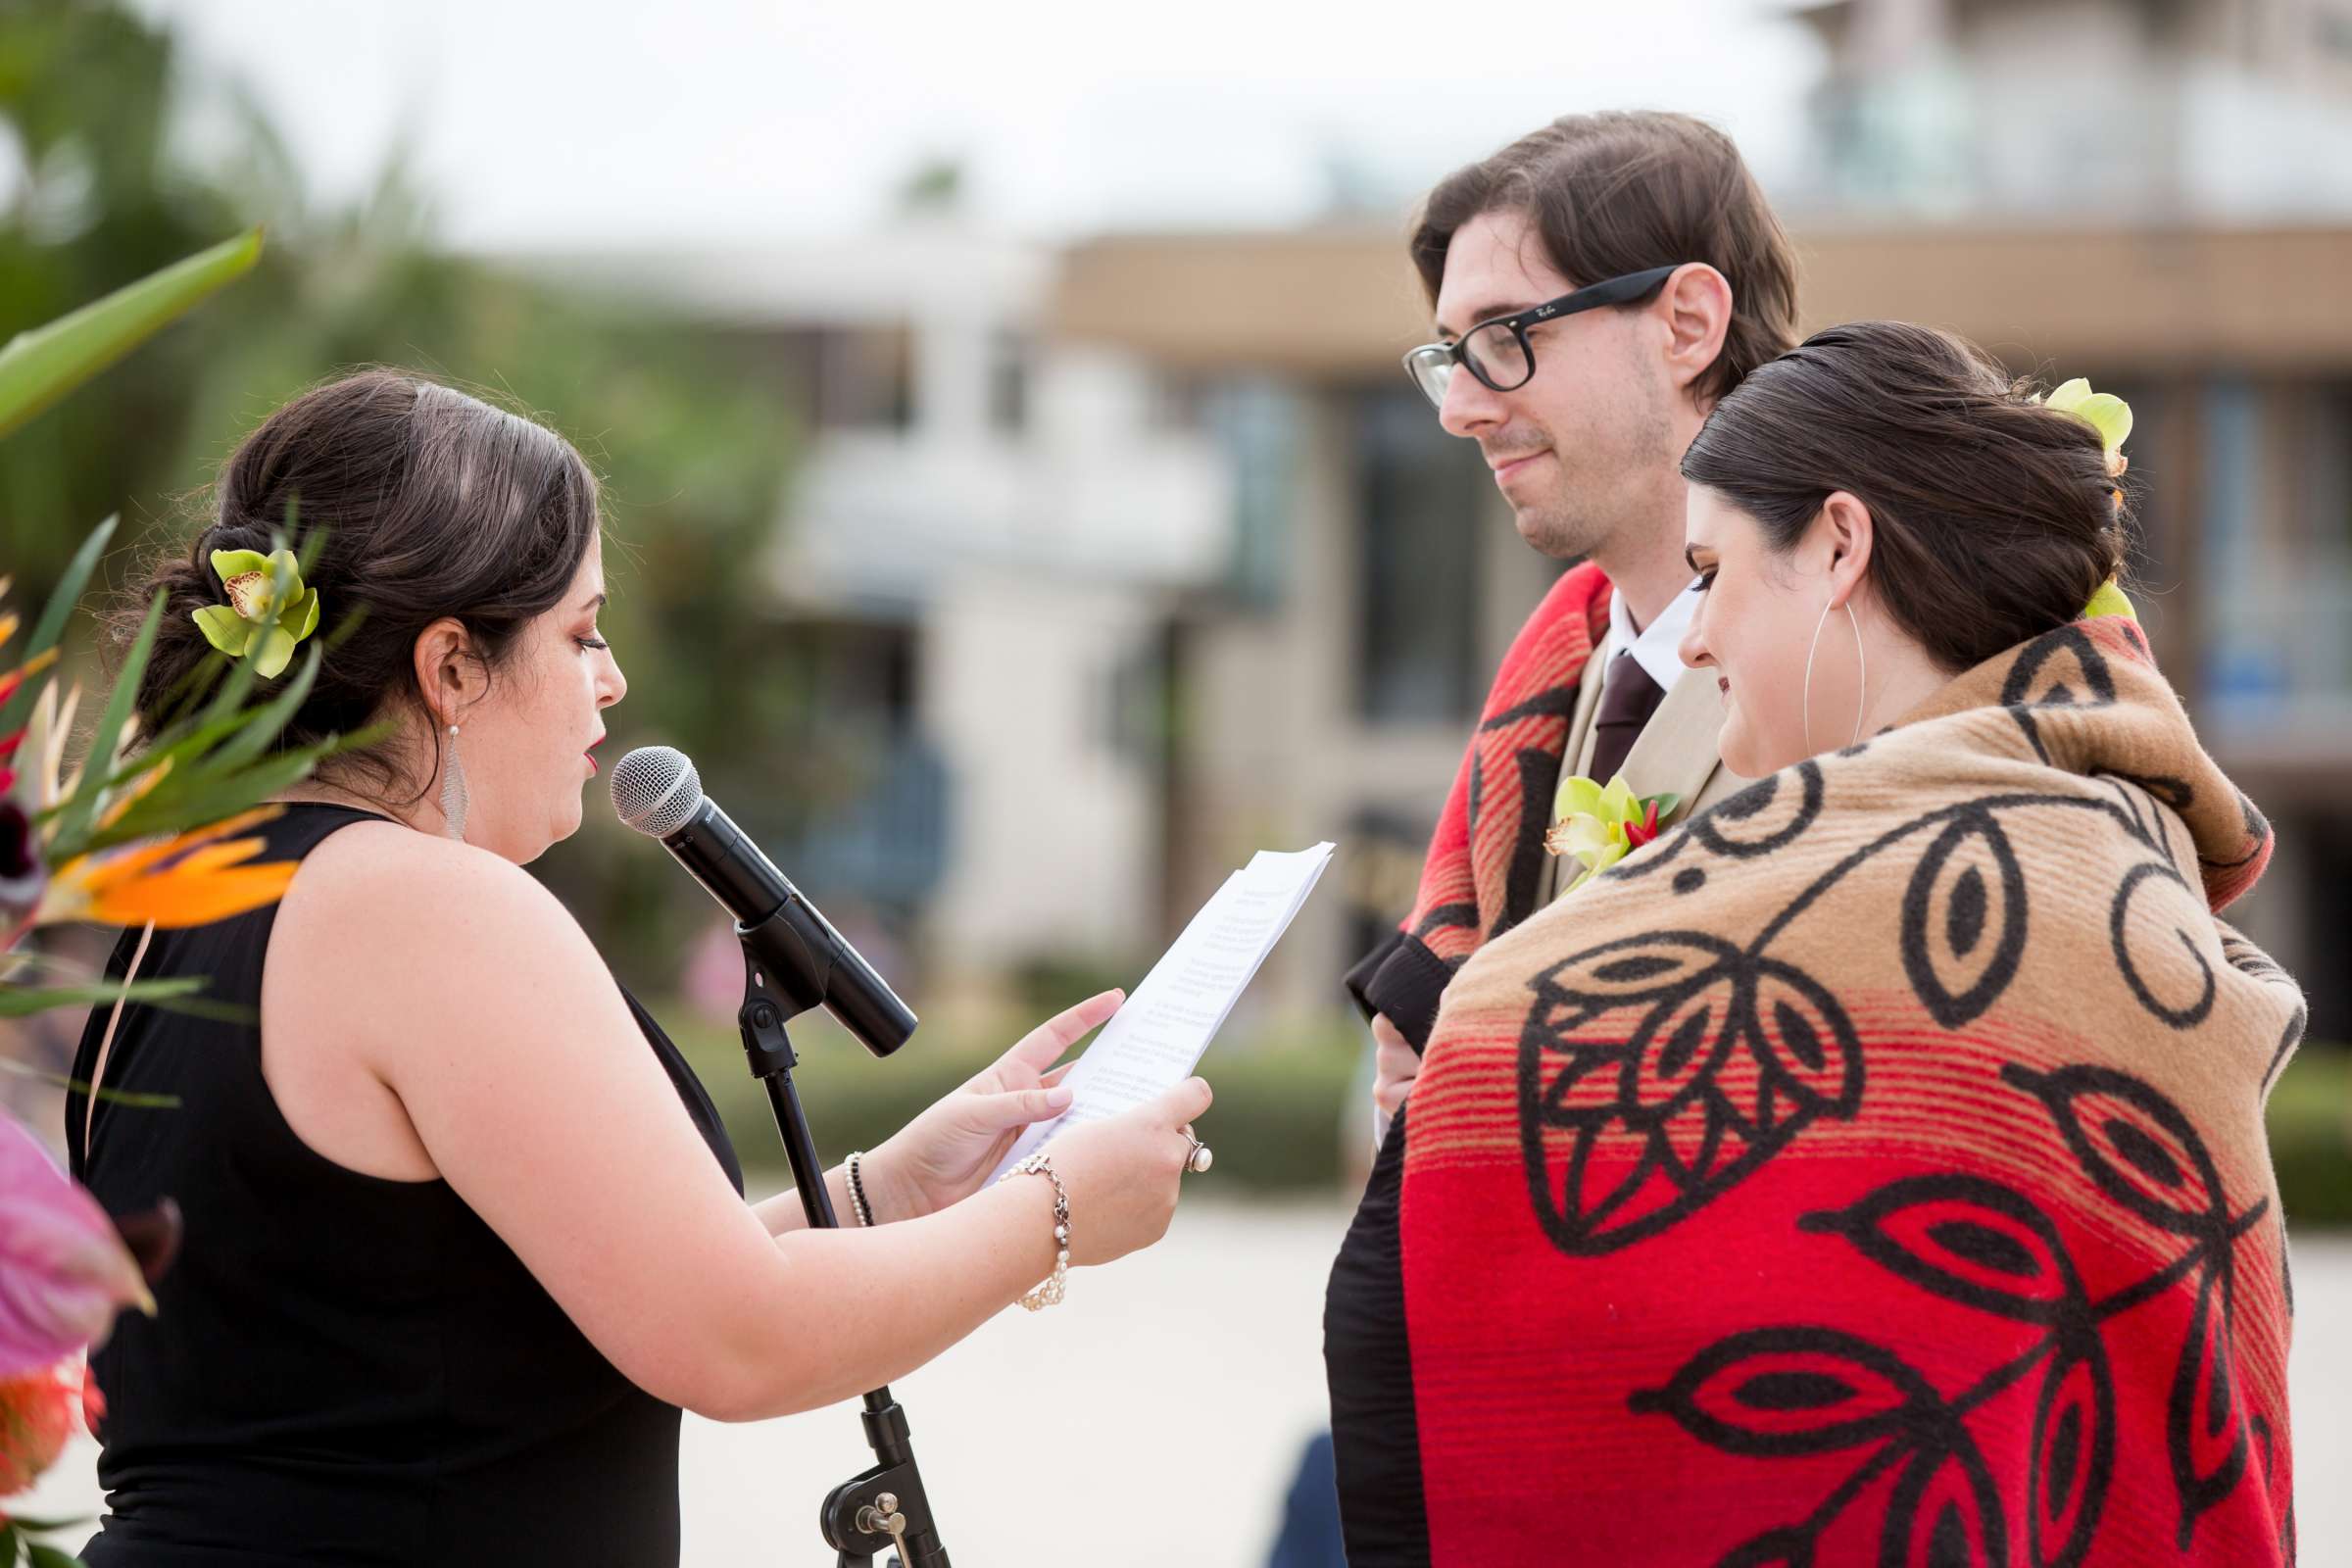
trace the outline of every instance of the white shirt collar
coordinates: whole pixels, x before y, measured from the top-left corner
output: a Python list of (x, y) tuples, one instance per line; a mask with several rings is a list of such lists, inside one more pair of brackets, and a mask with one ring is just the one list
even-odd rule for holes
[(1618, 653), (1630, 651), (1640, 665), (1662, 690), (1671, 690), (1686, 671), (1678, 648), (1695, 613), (1700, 600), (1692, 585), (1676, 594), (1664, 611), (1637, 634), (1623, 593), (1612, 593), (1610, 604), (1610, 630), (1606, 645), (1607, 658), (1612, 661)]

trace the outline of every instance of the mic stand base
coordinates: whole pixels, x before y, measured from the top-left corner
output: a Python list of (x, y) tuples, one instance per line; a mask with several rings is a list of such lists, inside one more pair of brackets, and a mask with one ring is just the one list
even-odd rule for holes
[[(837, 1568), (870, 1568), (878, 1551), (895, 1550), (900, 1568), (950, 1568), (950, 1558), (939, 1539), (909, 1440), (906, 1413), (886, 1386), (864, 1394), (861, 1420), (877, 1463), (835, 1488), (821, 1506), (818, 1524), (821, 1537), (838, 1551)], [(746, 991), (737, 1019), (750, 1069), (766, 1089), (805, 1212), (811, 1228), (838, 1228), (822, 1166), (790, 1074), (797, 1060), (783, 1025), (804, 1008), (771, 994), (765, 986), (755, 932), (738, 925), (746, 959)]]

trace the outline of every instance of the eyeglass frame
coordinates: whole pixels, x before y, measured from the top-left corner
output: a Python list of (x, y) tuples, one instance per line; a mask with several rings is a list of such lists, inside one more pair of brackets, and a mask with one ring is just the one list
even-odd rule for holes
[[(1527, 330), (1532, 325), (1601, 307), (1634, 303), (1660, 289), (1682, 264), (1674, 264), (1626, 274), (1590, 284), (1523, 311), (1475, 323), (1452, 342), (1426, 343), (1407, 352), (1400, 361), (1410, 380), (1437, 407), (1443, 408), (1443, 393), (1433, 395), (1414, 366), (1425, 356), (1440, 355), (1451, 366), (1465, 369), (1487, 389), (1503, 394), (1527, 385), (1536, 373), (1537, 360)], [(1465, 352), (1465, 346), (1475, 333), (1499, 326), (1509, 328), (1529, 368), (1526, 376), (1508, 386), (1500, 386), (1478, 368)]]

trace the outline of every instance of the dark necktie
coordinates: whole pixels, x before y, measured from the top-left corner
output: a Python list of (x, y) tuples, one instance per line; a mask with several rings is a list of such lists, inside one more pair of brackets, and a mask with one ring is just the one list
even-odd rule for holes
[(1663, 699), (1664, 692), (1629, 651), (1617, 654), (1608, 666), (1593, 722), (1594, 740), (1589, 777), (1605, 786), (1623, 765), (1641, 732)]

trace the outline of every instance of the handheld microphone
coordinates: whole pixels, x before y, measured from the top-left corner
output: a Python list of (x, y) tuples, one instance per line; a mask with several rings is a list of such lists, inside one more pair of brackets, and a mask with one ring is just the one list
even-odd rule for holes
[(673, 856), (737, 921), (737, 934), (763, 962), (769, 981), (801, 1010), (822, 1005), (875, 1056), (887, 1056), (905, 1043), (918, 1025), (916, 1015), (747, 835), (704, 792), (692, 761), (674, 748), (656, 746), (633, 750), (613, 764), (610, 787), (614, 809), (625, 826), (661, 840)]

